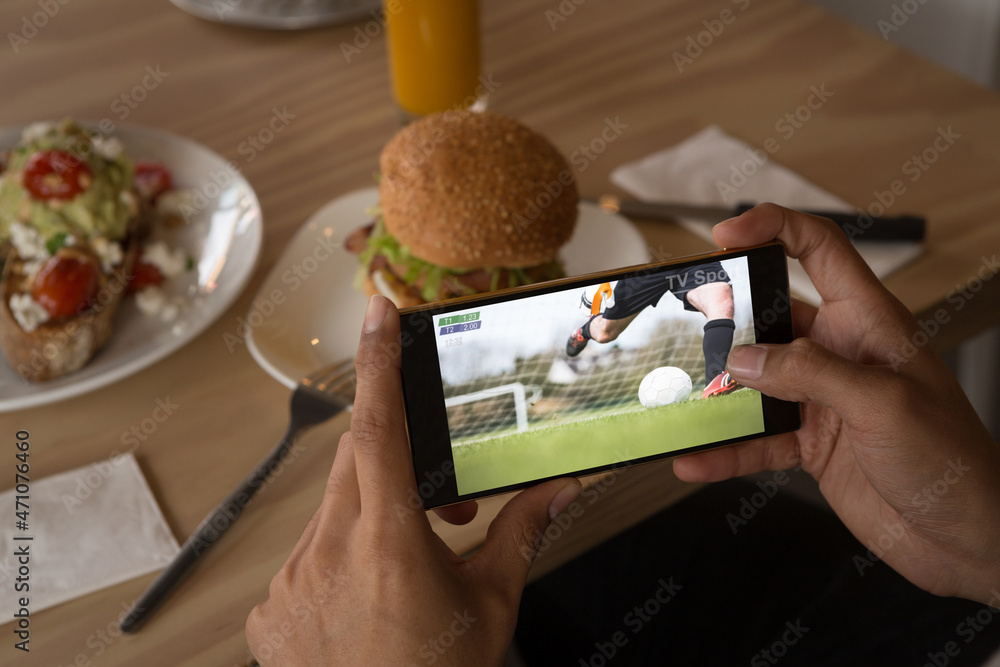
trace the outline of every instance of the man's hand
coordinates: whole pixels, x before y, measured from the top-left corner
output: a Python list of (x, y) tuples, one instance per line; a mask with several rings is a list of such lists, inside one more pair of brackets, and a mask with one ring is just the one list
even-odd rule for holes
[[(539, 533), (577, 496), (580, 486), (575, 480), (554, 480), (524, 491), (508, 502), (489, 528), (485, 546), (468, 562), (451, 551), (433, 532), (424, 513), (404, 511), (417, 490), (405, 431), (400, 376), (398, 312), (386, 299), (376, 295), (369, 303), (357, 358), (358, 388), (349, 431), (341, 440), (322, 503), (283, 567), (271, 582), (269, 599), (256, 607), (249, 616), (246, 629), (249, 646), (262, 665), (473, 665), (500, 665), (513, 634), (519, 602)], [(460, 521), (470, 519), (475, 507), (465, 504), (452, 513)]]
[(765, 470), (777, 470), (800, 465), (815, 478), (832, 508), (862, 544), (884, 551), (884, 561), (913, 583), (933, 593), (989, 601), (1000, 584), (1000, 451), (978, 418), (954, 377), (930, 347), (912, 315), (875, 277), (843, 233), (829, 221), (771, 205), (763, 205), (715, 227), (714, 240), (722, 247), (748, 246), (779, 239), (793, 258), (798, 258), (823, 299), (819, 309), (797, 302), (792, 313), (797, 339), (789, 345), (736, 346), (729, 355), (728, 370), (739, 383), (778, 398), (803, 402), (803, 426), (798, 432), (678, 458), (673, 465), (676, 475), (687, 481), (715, 481)]

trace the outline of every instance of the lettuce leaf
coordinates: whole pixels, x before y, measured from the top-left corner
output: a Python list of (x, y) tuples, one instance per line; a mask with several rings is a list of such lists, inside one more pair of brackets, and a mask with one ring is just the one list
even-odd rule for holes
[[(451, 269), (427, 262), (411, 255), (408, 248), (400, 244), (397, 239), (387, 232), (381, 214), (374, 209), (375, 222), (371, 233), (368, 238), (366, 247), (359, 255), (361, 265), (355, 280), (355, 286), (360, 288), (370, 271), (369, 267), (377, 256), (382, 255), (392, 264), (403, 268), (404, 272), (401, 278), (409, 285), (421, 284), (421, 297), (428, 302), (439, 300), (441, 288), (445, 281), (449, 281), (449, 286), (460, 290), (467, 295), (476, 292), (462, 282), (459, 278), (470, 270), (466, 269)], [(523, 269), (513, 269), (495, 268), (486, 270), (490, 272), (490, 290), (496, 290), (504, 271), (507, 271), (508, 288), (533, 282)], [(558, 262), (553, 262), (545, 279), (561, 278), (564, 274)]]

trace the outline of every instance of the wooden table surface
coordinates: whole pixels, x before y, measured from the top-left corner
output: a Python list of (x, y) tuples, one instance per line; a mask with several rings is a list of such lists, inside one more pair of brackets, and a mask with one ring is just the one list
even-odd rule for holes
[[(0, 80), (5, 81), (0, 126), (66, 116), (144, 124), (188, 136), (235, 162), (257, 191), (264, 213), (265, 239), (260, 264), (243, 296), (209, 330), (162, 362), (113, 385), (61, 403), (0, 415), (2, 442), (11, 443), (16, 429), (31, 430), (34, 479), (106, 458), (121, 445), (121, 435), (151, 415), (157, 400), (168, 398), (180, 407), (134, 452), (175, 535), (182, 540), (284, 432), (289, 392), (256, 365), (243, 346), (230, 353), (222, 338), (247, 311), (256, 289), (295, 231), (318, 207), (337, 195), (370, 184), (380, 148), (398, 128), (387, 75), (384, 41), (378, 34), (348, 62), (339, 45), (353, 42), (369, 21), (301, 32), (266, 32), (204, 22), (161, 2), (115, 0), (57, 3), (55, 16), (39, 18), (42, 3), (1, 0), (0, 22), (5, 31), (31, 36), (0, 48)], [(1000, 246), (1000, 97), (796, 0), (691, 0), (560, 3), (575, 10), (563, 17), (556, 1), (517, 0), (483, 4), (483, 72), (499, 84), (490, 105), (545, 133), (568, 155), (598, 136), (607, 119), (618, 119), (628, 127), (577, 175), (581, 193), (590, 197), (610, 190), (608, 175), (615, 166), (676, 143), (711, 123), (756, 146), (776, 134), (776, 123), (805, 103), (813, 86), (824, 86), (835, 94), (782, 144), (776, 160), (852, 203), (866, 207), (896, 179), (907, 179), (905, 163), (932, 146), (940, 128), (951, 128), (960, 138), (908, 187), (890, 212), (920, 211), (930, 218), (926, 255), (885, 282), (921, 318), (944, 307), (952, 320), (932, 342), (944, 350), (996, 321), (1000, 280), (986, 280), (971, 299), (956, 300), (954, 290), (968, 283)], [(137, 636), (117, 637), (118, 614), (151, 582), (151, 574), (33, 615), (30, 665), (242, 665), (248, 662), (243, 623), (318, 504), (338, 438), (349, 423), (341, 416), (305, 437), (306, 452), (257, 498), (240, 521)], [(690, 492), (660, 463), (623, 473), (537, 564), (536, 575)], [(706, 243), (669, 224), (639, 224), (656, 253), (681, 255), (708, 249)], [(266, 125), (277, 108), (295, 117), (252, 161), (240, 145)], [(500, 501), (484, 501), (483, 518), (465, 529), (440, 529), (458, 551), (474, 548)], [(115, 101), (141, 82), (149, 66), (169, 74), (133, 109)], [(674, 57), (699, 39), (707, 45), (680, 69)], [(19, 658), (8, 633), (0, 649), (0, 664)], [(360, 323), (347, 322), (344, 330), (353, 335)]]

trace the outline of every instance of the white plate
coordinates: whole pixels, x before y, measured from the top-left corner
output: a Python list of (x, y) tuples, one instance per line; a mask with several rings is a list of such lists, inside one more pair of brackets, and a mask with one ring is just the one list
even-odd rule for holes
[[(250, 310), (241, 325), (251, 354), (264, 370), (287, 387), (293, 388), (304, 375), (327, 363), (355, 356), (367, 297), (352, 285), (360, 262), (340, 244), (354, 230), (371, 221), (364, 209), (377, 204), (377, 187), (352, 192), (332, 201), (319, 210), (301, 227), (263, 283)], [(576, 275), (648, 262), (648, 245), (636, 228), (624, 217), (607, 214), (594, 205), (581, 202), (578, 223), (573, 236), (561, 252), (567, 274)]]
[(287, 30), (297, 30), (341, 23), (356, 20), (375, 12), (381, 7), (381, 0), (229, 0), (225, 2), (218, 0), (170, 0), (175, 6), (200, 18), (215, 22), (255, 28)]
[[(262, 240), (262, 220), (259, 202), (253, 190), (244, 178), (230, 169), (226, 160), (195, 142), (167, 132), (131, 125), (120, 125), (112, 134), (121, 140), (128, 155), (134, 160), (145, 158), (164, 163), (171, 172), (177, 187), (193, 189), (204, 196), (205, 206), (181, 229), (159, 234), (172, 247), (183, 247), (195, 262), (194, 270), (169, 282), (171, 290), (189, 295), (187, 306), (176, 321), (168, 323), (142, 314), (128, 296), (116, 316), (115, 330), (107, 346), (84, 368), (66, 377), (38, 384), (26, 383), (4, 363), (0, 362), (0, 412), (49, 403), (93, 390), (137, 372), (166, 356), (194, 338), (227, 310), (245, 286), (255, 267)], [(0, 147), (13, 146), (19, 140), (21, 127), (0, 128)]]

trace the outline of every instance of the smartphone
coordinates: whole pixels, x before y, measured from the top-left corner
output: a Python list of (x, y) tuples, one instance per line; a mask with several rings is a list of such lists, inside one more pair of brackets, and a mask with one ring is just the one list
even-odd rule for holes
[(801, 421), (799, 406), (735, 384), (723, 371), (731, 346), (748, 343), (788, 343), (793, 338), (785, 251), (779, 243), (757, 247), (713, 253), (519, 287), (401, 310), (403, 391), (409, 439), (420, 498), (427, 509), (524, 487), (550, 478), (584, 475), (797, 430)]

